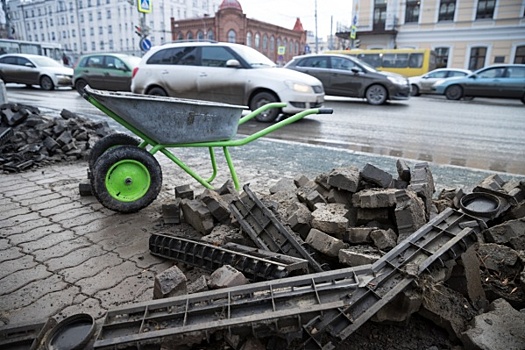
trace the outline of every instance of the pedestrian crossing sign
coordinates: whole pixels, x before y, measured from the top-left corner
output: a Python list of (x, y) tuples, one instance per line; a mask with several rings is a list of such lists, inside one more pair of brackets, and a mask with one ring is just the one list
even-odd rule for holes
[(138, 0), (138, 11), (142, 13), (151, 13), (152, 11), (152, 6), (151, 1), (153, 0)]

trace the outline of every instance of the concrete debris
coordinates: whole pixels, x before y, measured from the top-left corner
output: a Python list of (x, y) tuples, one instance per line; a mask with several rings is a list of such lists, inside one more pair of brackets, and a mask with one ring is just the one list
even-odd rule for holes
[(178, 295), (182, 295), (187, 293), (187, 287), (186, 285), (187, 279), (183, 272), (176, 266), (172, 266), (172, 267), (168, 269), (163, 271), (155, 276), (154, 286), (153, 293), (153, 299), (158, 299), (170, 297)]
[(0, 144), (0, 169), (6, 172), (19, 172), (59, 162), (75, 161), (85, 159), (93, 145), (101, 138), (114, 132), (106, 122), (96, 122), (81, 117), (67, 110), (62, 110), (60, 117), (54, 118), (41, 115), (39, 108), (14, 103), (0, 104), (0, 129), (7, 127), (12, 128), (12, 135), (4, 139)]
[(212, 273), (208, 285), (210, 289), (224, 288), (248, 284), (249, 280), (240, 272), (231, 266), (229, 265), (224, 265)]

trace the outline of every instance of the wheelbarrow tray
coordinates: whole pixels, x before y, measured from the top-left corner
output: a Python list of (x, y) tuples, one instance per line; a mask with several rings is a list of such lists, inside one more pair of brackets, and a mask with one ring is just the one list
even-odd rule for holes
[(231, 140), (236, 134), (242, 112), (248, 107), (214, 102), (158, 96), (136, 94), (129, 92), (114, 92), (97, 90), (86, 87), (84, 92), (113, 112), (124, 121), (154, 141), (160, 144), (173, 144)]

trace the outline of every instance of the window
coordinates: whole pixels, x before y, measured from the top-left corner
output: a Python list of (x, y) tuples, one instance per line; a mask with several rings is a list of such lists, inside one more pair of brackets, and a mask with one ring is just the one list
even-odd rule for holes
[(97, 18), (98, 20), (102, 20), (102, 16), (101, 11), (98, 11), (97, 14)]
[(356, 66), (354, 62), (348, 59), (336, 57), (331, 59), (332, 68), (342, 70), (349, 71), (354, 67)]
[(227, 38), (228, 42), (232, 43), (236, 43), (236, 32), (232, 29), (228, 31)]
[(441, 0), (439, 11), (439, 14), (438, 21), (452, 21), (454, 18), (455, 11), (456, 5), (456, 0)]
[(406, 5), (405, 19), (405, 23), (417, 23), (419, 20), (419, 16), (420, 4), (419, 0), (407, 0)]
[(250, 32), (247, 33), (246, 41), (246, 45), (251, 47), (252, 45), (252, 33)]
[(436, 67), (439, 68), (443, 68), (448, 66), (449, 47), (439, 47), (434, 49), (434, 50), (436, 54)]
[(374, 24), (373, 29), (376, 30), (384, 31), (385, 29), (386, 13), (386, 2), (378, 1), (377, 0), (374, 6)]
[(112, 34), (112, 25), (108, 25), (108, 34)]
[(193, 40), (193, 34), (192, 32), (188, 32), (187, 35), (186, 39), (187, 38), (189, 40)]
[(260, 45), (260, 35), (261, 34), (257, 33), (255, 35), (255, 48), (258, 49), (259, 49)]
[(499, 78), (504, 77), (505, 73), (505, 68), (503, 67), (499, 67), (495, 68), (490, 68), (485, 70), (477, 75), (480, 78)]
[(521, 79), (525, 78), (525, 68), (521, 67), (511, 67), (507, 68), (507, 74), (506, 76), (510, 78), (521, 78)]
[(311, 56), (313, 57), (308, 57), (300, 61), (297, 65), (298, 67), (319, 68), (328, 68), (329, 64), (328, 63), (329, 58), (325, 56), (321, 56), (317, 57), (315, 56)]
[(179, 47), (177, 48), (173, 48), (161, 50), (154, 54), (148, 59), (147, 64), (158, 64), (181, 65), (197, 65), (197, 48), (193, 47)]
[(470, 52), (470, 56), (468, 69), (472, 70), (476, 70), (481, 68), (484, 67), (486, 58), (487, 51), (486, 47), (473, 47)]
[(267, 51), (268, 47), (268, 38), (266, 34), (264, 34), (263, 37), (262, 47), (264, 51)]
[(270, 51), (273, 52), (275, 51), (275, 38), (272, 36), (270, 39)]
[(209, 40), (213, 40), (211, 41), (215, 40), (214, 32), (211, 30), (209, 30), (207, 34), (207, 39)]
[(199, 41), (203, 41), (205, 37), (203, 32), (200, 29), (197, 33), (197, 38)]
[(228, 51), (222, 47), (202, 47), (202, 66), (215, 67), (226, 67), (226, 61), (236, 58)]
[(409, 54), (384, 54), (383, 57), (382, 66), (386, 68), (388, 67), (391, 68), (403, 68), (407, 67), (408, 63)]
[(515, 58), (514, 59), (514, 63), (523, 64), (525, 64), (525, 46), (520, 46), (516, 48)]
[(107, 12), (106, 17), (107, 15), (107, 19), (111, 19), (111, 10), (108, 9)]
[(477, 8), (476, 19), (482, 19), (487, 18), (492, 19), (494, 14), (495, 4), (496, 0), (478, 0), (478, 4)]

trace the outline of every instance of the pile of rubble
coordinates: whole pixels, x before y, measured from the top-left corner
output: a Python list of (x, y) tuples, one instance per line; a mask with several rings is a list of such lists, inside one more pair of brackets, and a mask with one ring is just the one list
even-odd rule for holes
[[(161, 349), (173, 349), (197, 343), (199, 349), (211, 342), (216, 349), (221, 341), (224, 348), (245, 349), (288, 348), (313, 349), (355, 346), (352, 336), (365, 322), (400, 323), (415, 317), (425, 318), (446, 331), (452, 344), (469, 349), (522, 349), (525, 342), (525, 313), (517, 310), (525, 309), (525, 183), (514, 180), (504, 181), (497, 175), (489, 176), (468, 195), (456, 189), (444, 190), (433, 199), (435, 189), (430, 167), (425, 163), (416, 164), (412, 169), (402, 160), (397, 161), (397, 178), (370, 164), (361, 169), (350, 167), (335, 169), (312, 180), (303, 176), (279, 181), (261, 200), (246, 185), (240, 196), (229, 182), (217, 191), (206, 190), (196, 198), (188, 185), (176, 188), (174, 203), (162, 205), (165, 222), (173, 224), (174, 234), (153, 234), (150, 239), (150, 253), (179, 262), (155, 278), (153, 301), (149, 305), (117, 310), (106, 318), (95, 344), (99, 348), (157, 341), (163, 344)], [(134, 330), (124, 320), (132, 315), (134, 323), (140, 317), (146, 329)], [(189, 265), (208, 272), (191, 277), (183, 272)], [(177, 227), (190, 224), (200, 238)], [(393, 348), (392, 344), (382, 343), (369, 348)], [(403, 335), (394, 336), (402, 343)]]
[(96, 141), (112, 132), (107, 122), (94, 122), (79, 116), (65, 109), (61, 111), (60, 118), (49, 117), (41, 114), (38, 108), (16, 103), (7, 103), (0, 106), (0, 169), (6, 172), (18, 172), (59, 162), (70, 161), (85, 159), (89, 151)]

